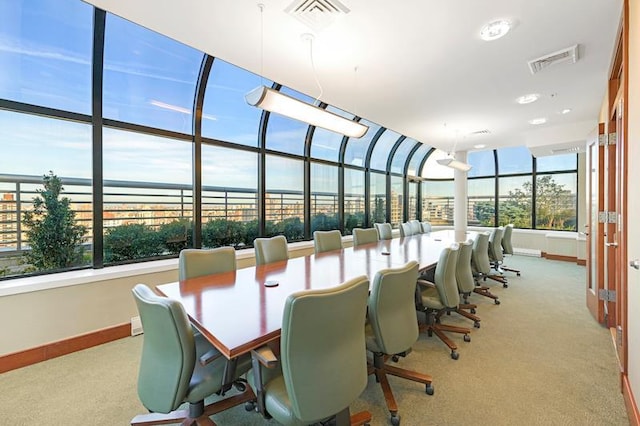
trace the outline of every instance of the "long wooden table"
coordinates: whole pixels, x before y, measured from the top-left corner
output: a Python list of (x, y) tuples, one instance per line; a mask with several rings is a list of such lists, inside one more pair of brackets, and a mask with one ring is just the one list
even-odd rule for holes
[[(241, 269), (231, 272), (206, 276), (157, 286), (159, 292), (182, 303), (191, 321), (212, 344), (226, 357), (231, 359), (255, 349), (280, 336), (282, 316), (286, 299), (289, 294), (302, 290), (334, 287), (354, 277), (365, 275), (371, 280), (378, 270), (403, 265), (412, 259), (418, 261), (420, 270), (435, 266), (442, 249), (453, 242), (453, 234), (446, 231), (432, 233), (381, 241), (356, 248), (349, 248)], [(276, 287), (268, 287), (264, 284), (271, 281), (279, 282)]]

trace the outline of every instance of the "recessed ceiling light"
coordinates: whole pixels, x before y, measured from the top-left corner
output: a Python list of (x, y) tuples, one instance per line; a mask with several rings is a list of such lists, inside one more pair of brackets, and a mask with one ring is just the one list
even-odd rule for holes
[(538, 125), (543, 124), (547, 122), (547, 119), (543, 117), (539, 118), (537, 118), (529, 120), (528, 122), (533, 125)]
[(561, 113), (561, 114), (565, 115), (563, 114), (567, 114), (571, 112), (572, 110), (568, 108), (566, 108), (562, 110)]
[(473, 146), (475, 150), (476, 149), (482, 149), (486, 147), (486, 145), (484, 144), (477, 144)]
[(482, 28), (480, 32), (480, 36), (483, 40), (488, 41), (495, 40), (502, 37), (507, 34), (511, 27), (510, 21), (502, 20), (496, 20), (486, 25)]
[(528, 94), (521, 96), (516, 99), (516, 102), (520, 104), (527, 104), (532, 103), (536, 101), (540, 98), (540, 94), (531, 93), (533, 94)]

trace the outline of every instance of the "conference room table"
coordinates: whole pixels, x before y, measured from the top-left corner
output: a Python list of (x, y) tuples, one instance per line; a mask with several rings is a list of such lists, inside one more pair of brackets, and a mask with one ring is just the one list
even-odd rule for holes
[(155, 288), (161, 294), (181, 302), (193, 325), (228, 359), (233, 359), (280, 337), (282, 316), (286, 299), (292, 293), (303, 290), (330, 288), (361, 275), (366, 275), (371, 281), (379, 270), (401, 266), (412, 260), (419, 262), (419, 269), (423, 270), (436, 266), (441, 250), (455, 242), (453, 231), (439, 231), (430, 233), (379, 241), (374, 243), (295, 258), (267, 264), (160, 285)]

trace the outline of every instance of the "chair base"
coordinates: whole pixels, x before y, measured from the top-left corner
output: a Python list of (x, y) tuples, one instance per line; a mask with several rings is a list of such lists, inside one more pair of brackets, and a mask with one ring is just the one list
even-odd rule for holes
[(500, 303), (499, 297), (491, 293), (489, 287), (484, 286), (480, 286), (475, 288), (474, 289), (474, 293), (481, 295), (488, 298), (493, 299), (495, 304), (499, 305)]
[(329, 421), (329, 424), (335, 424), (335, 426), (360, 426), (367, 425), (372, 421), (372, 416), (370, 412), (366, 411), (359, 412), (350, 416), (350, 411), (348, 407), (339, 413), (335, 416), (334, 421)]
[[(480, 324), (481, 318), (474, 314), (476, 311), (477, 305), (473, 304), (469, 304), (465, 303), (466, 304), (460, 304), (454, 312), (455, 312), (464, 317), (473, 321), (475, 328), (480, 328)], [(470, 309), (470, 312), (465, 311)]]
[(135, 416), (131, 421), (132, 426), (171, 424), (179, 423), (183, 426), (216, 426), (215, 422), (209, 418), (210, 416), (246, 402), (254, 400), (256, 398), (251, 388), (247, 386), (245, 390), (241, 393), (205, 406), (201, 414), (196, 417), (192, 417), (190, 410), (177, 410), (166, 414), (158, 413), (152, 413)]
[(426, 393), (433, 396), (434, 390), (432, 384), (432, 376), (409, 370), (404, 369), (386, 364), (390, 356), (381, 354), (374, 354), (373, 364), (368, 364), (368, 375), (375, 374), (376, 380), (380, 385), (382, 389), (386, 404), (391, 416), (391, 421), (392, 425), (400, 425), (400, 417), (398, 414), (398, 407), (387, 377), (387, 375), (391, 375), (424, 384)]
[(467, 343), (471, 341), (470, 334), (471, 330), (467, 328), (437, 323), (434, 321), (429, 321), (429, 324), (424, 324), (420, 325), (420, 331), (426, 331), (430, 337), (434, 334), (449, 347), (451, 353), (450, 355), (452, 359), (456, 360), (460, 357), (457, 351), (457, 345), (443, 332), (450, 332), (462, 334), (464, 335), (464, 339)]
[(502, 270), (510, 272), (515, 273), (518, 277), (521, 276), (521, 271), (513, 268), (507, 267), (509, 266), (502, 265), (501, 268)]

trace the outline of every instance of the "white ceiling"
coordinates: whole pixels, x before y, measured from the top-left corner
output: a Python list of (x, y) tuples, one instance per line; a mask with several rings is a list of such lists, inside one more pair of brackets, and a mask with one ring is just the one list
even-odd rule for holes
[[(475, 144), (486, 144), (488, 148), (524, 145), (532, 148), (543, 145), (567, 146), (582, 143), (596, 126), (604, 96), (619, 22), (622, 0), (407, 0), (396, 2), (385, 0), (341, 0), (351, 11), (323, 30), (315, 32), (284, 11), (292, 0), (135, 0), (87, 0), (92, 4), (255, 73), (316, 98), (320, 93), (312, 72), (310, 44), (301, 37), (303, 33), (314, 33), (313, 52), (316, 74), (322, 88), (321, 100), (403, 134), (447, 151), (472, 149)], [(580, 60), (574, 64), (566, 63), (554, 65), (534, 75), (529, 70), (527, 61), (579, 43)], [(478, 34), (483, 25), (499, 18), (511, 20), (515, 25), (505, 37), (491, 42), (482, 41)], [(540, 93), (542, 99), (532, 104), (519, 106), (514, 99), (528, 93)], [(546, 116), (547, 124), (533, 127), (527, 120)], [(491, 134), (474, 136), (467, 134), (487, 128)], [(568, 115), (559, 114), (565, 107), (573, 110)], [(262, 18), (258, 5), (261, 1), (265, 6)], [(261, 40), (265, 46), (261, 56)]]

